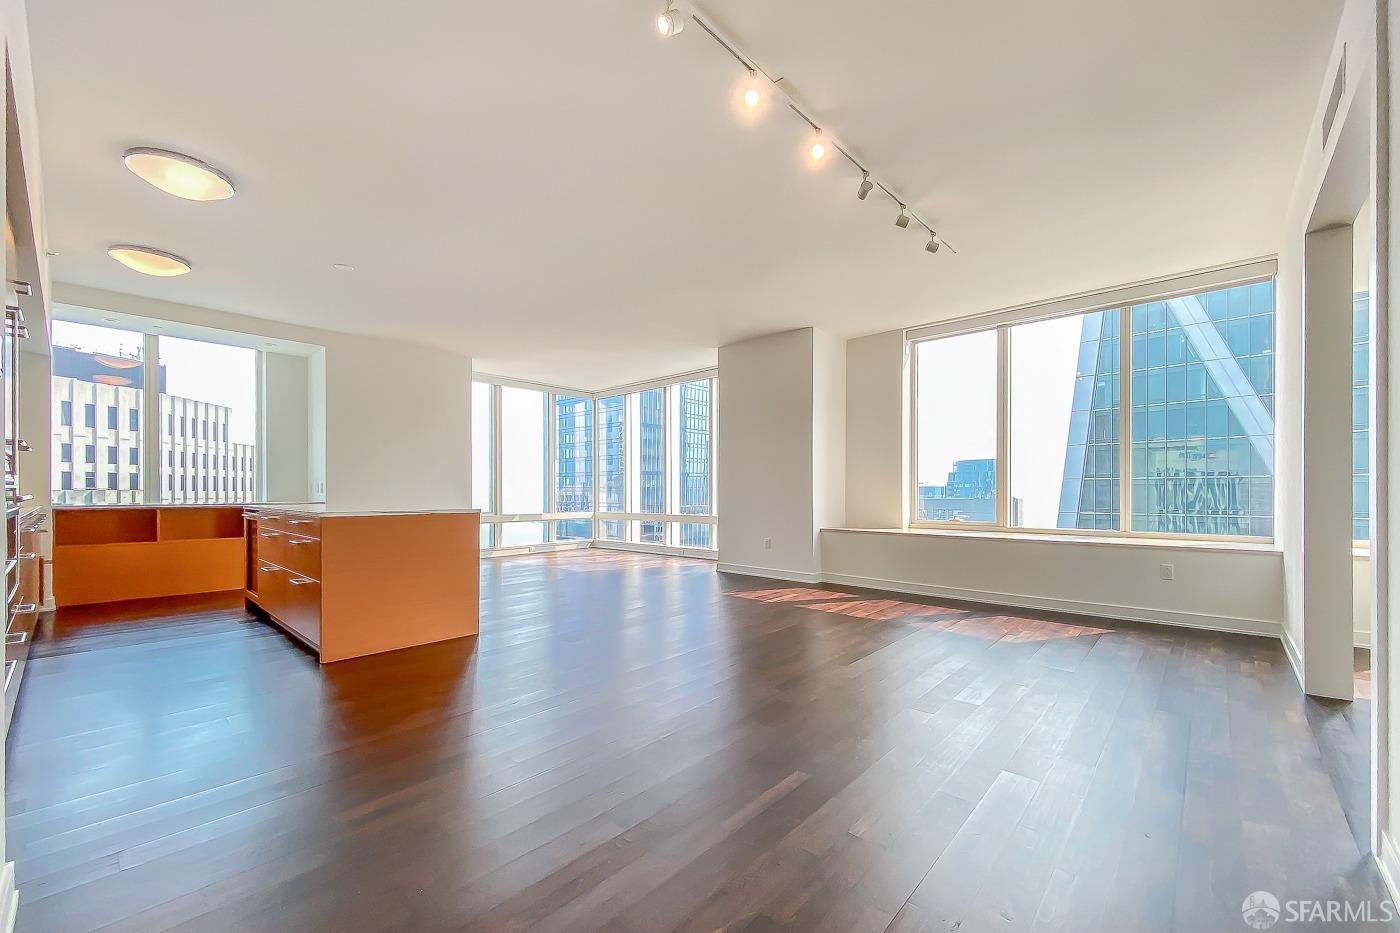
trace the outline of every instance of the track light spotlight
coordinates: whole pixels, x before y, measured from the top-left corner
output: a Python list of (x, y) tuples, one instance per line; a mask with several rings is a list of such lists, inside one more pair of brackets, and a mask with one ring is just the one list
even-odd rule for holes
[(869, 172), (862, 171), (862, 179), (858, 191), (858, 199), (865, 200), (874, 187), (871, 181)]
[(809, 153), (811, 160), (814, 164), (820, 163), (827, 154), (827, 148), (822, 138), (822, 132), (817, 128), (809, 149)]
[(677, 35), (684, 30), (684, 14), (668, 3), (667, 8), (657, 17), (657, 28), (660, 35), (667, 38)]
[(902, 229), (907, 228), (911, 222), (911, 218), (903, 204), (900, 204), (900, 212), (896, 220), (896, 226)]
[(938, 252), (941, 246), (936, 234), (931, 231), (929, 243), (926, 245), (925, 250), (931, 254), (934, 254)]
[(742, 98), (747, 109), (751, 111), (755, 109), (761, 101), (762, 97), (760, 92), (754, 84), (750, 84), (743, 93)]

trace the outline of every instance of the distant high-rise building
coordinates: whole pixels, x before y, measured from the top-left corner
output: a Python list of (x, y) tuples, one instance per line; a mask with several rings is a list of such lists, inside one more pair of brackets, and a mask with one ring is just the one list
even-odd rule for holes
[[(681, 383), (677, 386), (679, 418), (679, 512), (683, 514), (706, 515), (711, 511), (711, 464), (710, 380)], [(679, 526), (679, 545), (691, 547), (712, 547), (712, 525), (688, 522)]]
[[(556, 415), (556, 510), (560, 512), (593, 512), (593, 404), (591, 399), (563, 395), (555, 397)], [(556, 540), (585, 539), (593, 537), (592, 519), (575, 519), (556, 522)]]
[[(147, 427), (143, 410), (144, 366), (141, 359), (53, 347), (53, 500), (57, 505), (139, 503), (147, 499), (143, 484), (143, 439)], [(159, 370), (161, 457), (157, 474), (159, 486), (150, 499), (165, 502), (240, 502), (256, 500), (256, 446), (228, 441), (229, 408), (165, 393), (165, 366)]]
[[(919, 507), (918, 514), (926, 521), (991, 523), (996, 521), (996, 459), (955, 460), (953, 471), (948, 474), (946, 483), (942, 485), (922, 484), (918, 487)], [(1021, 501), (1013, 498), (1011, 502), (1011, 525), (1020, 525)]]
[[(1138, 305), (1131, 308), (1131, 447), (1133, 459), (1132, 527), (1136, 532), (1273, 536), (1273, 398), (1274, 282), (1268, 281)], [(1111, 311), (1084, 315), (1058, 522), (1061, 528), (1112, 529), (1119, 528), (1119, 314)]]

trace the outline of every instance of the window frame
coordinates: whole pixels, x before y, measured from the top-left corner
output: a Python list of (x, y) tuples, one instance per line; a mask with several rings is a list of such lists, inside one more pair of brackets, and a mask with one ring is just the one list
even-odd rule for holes
[[(908, 445), (906, 451), (906, 527), (912, 529), (955, 531), (972, 534), (1095, 538), (1128, 541), (1176, 541), (1273, 545), (1277, 535), (1266, 536), (1139, 531), (1132, 527), (1133, 451), (1132, 420), (1132, 306), (1271, 281), (1275, 283), (1274, 350), (1277, 346), (1277, 260), (1265, 259), (1163, 279), (906, 330), (904, 350)], [(1117, 311), (1119, 323), (1119, 413), (1118, 529), (1035, 528), (1010, 525), (1011, 427), (1011, 330), (1017, 326), (1054, 319)], [(987, 331), (997, 332), (996, 412), (997, 417), (995, 521), (990, 523), (928, 520), (918, 518), (918, 345), (929, 341)], [(1275, 484), (1274, 515), (1277, 520), (1277, 488)]]
[[(143, 430), (146, 425), (163, 424), (162, 401), (169, 394), (160, 390), (159, 342), (162, 338), (173, 337), (188, 341), (249, 350), (255, 354), (256, 366), (254, 409), (254, 437), (261, 438), (265, 434), (266, 416), (263, 373), (267, 350), (236, 338), (243, 336), (194, 325), (179, 328), (179, 334), (168, 331), (165, 320), (132, 315), (115, 324), (101, 312), (105, 320), (99, 324), (94, 308), (67, 304), (61, 309), (56, 305), (52, 320), (127, 332), (141, 338), (143, 389), (139, 403), (128, 411), (135, 414), (141, 442), (130, 449), (137, 452), (136, 474), (140, 489), (120, 489), (121, 469), (117, 475), (117, 487), (79, 484), (75, 474), (71, 490), (55, 489), (54, 470), (50, 470), (50, 496), (62, 492), (116, 491), (131, 498), (122, 498), (118, 504), (156, 506), (189, 505), (237, 505), (262, 501), (266, 495), (266, 471), (255, 467), (252, 485), (236, 499), (215, 501), (190, 500), (187, 493), (198, 492), (190, 482), (188, 490), (182, 474), (178, 490), (175, 477), (181, 468), (174, 467), (175, 448), (168, 446), (168, 491), (161, 481), (166, 462), (161, 458), (162, 432)], [(119, 446), (122, 433), (131, 433), (129, 413), (124, 423), (121, 404), (109, 409), (116, 412), (116, 427), (98, 427), (97, 403), (85, 403), (84, 412), (92, 408), (94, 424), (81, 426), (95, 435), (114, 431)], [(56, 413), (51, 402), (50, 420), (57, 414), (60, 428), (78, 430), (76, 407), (71, 400), (61, 399)], [(113, 504), (106, 502), (63, 502), (65, 508), (99, 508)], [(175, 437), (176, 416), (174, 410), (168, 413), (171, 435)], [(260, 463), (266, 448), (258, 443), (254, 463)], [(185, 416), (181, 414), (179, 439), (185, 439)], [(198, 442), (197, 428), (187, 439)], [(97, 467), (95, 460), (85, 465)], [(115, 465), (122, 466), (120, 456)]]
[[(717, 525), (716, 490), (718, 456), (718, 371), (714, 368), (593, 392), (473, 372), (472, 381), (490, 387), (492, 505), (495, 511), (481, 510), (481, 526), (496, 526), (491, 535), (492, 545), (482, 545), (482, 553), (508, 553), (537, 548), (579, 547), (593, 545), (714, 557), (718, 549), (678, 545), (681, 524)], [(662, 412), (664, 512), (636, 513), (637, 493), (627, 465), (639, 441), (627, 401), (623, 406), (624, 511), (603, 511), (599, 469), (602, 453), (600, 404), (604, 399), (663, 388)], [(503, 387), (544, 392), (547, 415), (545, 452), (546, 512), (518, 513), (500, 511), (503, 491), (501, 393)], [(676, 514), (679, 490), (671, 487), (669, 468), (671, 394), (684, 382), (710, 381), (710, 515)], [(559, 511), (556, 473), (559, 441), (558, 401), (561, 397), (585, 400), (591, 407), (592, 435), (591, 441), (592, 509), (587, 511)], [(500, 526), (511, 522), (541, 522), (545, 528), (543, 540), (540, 544), (500, 546)], [(631, 540), (632, 522), (664, 522), (667, 534), (664, 543), (644, 543)], [(591, 521), (593, 534), (587, 538), (558, 538), (556, 522)], [(600, 522), (623, 521), (625, 530), (623, 539), (600, 538)], [(473, 450), (473, 470), (478, 468)], [(710, 541), (717, 542), (717, 535), (712, 532)]]

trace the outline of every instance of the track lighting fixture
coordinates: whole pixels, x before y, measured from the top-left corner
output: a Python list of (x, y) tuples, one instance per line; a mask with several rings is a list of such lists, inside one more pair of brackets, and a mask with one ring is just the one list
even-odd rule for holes
[(683, 12), (675, 8), (672, 4), (668, 3), (667, 8), (657, 17), (657, 28), (660, 35), (666, 38), (672, 37), (682, 32), (685, 24)]
[[(806, 145), (806, 156), (813, 171), (819, 170), (833, 151), (840, 155), (862, 174), (856, 195), (863, 202), (877, 189), (900, 209), (894, 224), (900, 229), (908, 229), (912, 224), (930, 234), (925, 250), (931, 254), (937, 253), (945, 244), (924, 217), (908, 206), (897, 189), (878, 179), (859, 156), (856, 149), (838, 138), (825, 137), (817, 119), (801, 104), (789, 95), (783, 77), (775, 77), (764, 70), (702, 10), (703, 0), (664, 0), (664, 8), (656, 20), (659, 35), (668, 38), (681, 32), (690, 19), (745, 70), (746, 76), (738, 86), (731, 85), (731, 94), (738, 93), (732, 109), (746, 119), (768, 108), (770, 102), (778, 103), (803, 121), (813, 132)], [(950, 254), (958, 252), (949, 245)]]
[(755, 109), (762, 100), (762, 96), (755, 82), (751, 81), (746, 88), (742, 96), (746, 108), (751, 111)]

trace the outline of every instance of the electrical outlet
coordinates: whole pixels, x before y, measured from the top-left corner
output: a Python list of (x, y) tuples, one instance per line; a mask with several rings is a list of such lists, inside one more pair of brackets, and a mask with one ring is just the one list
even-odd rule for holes
[(771, 550), (772, 546), (772, 539), (769, 537), (765, 537), (763, 540), (763, 546), (765, 550)]
[(1164, 581), (1175, 581), (1175, 573), (1174, 564), (1166, 563), (1160, 564), (1160, 578)]

